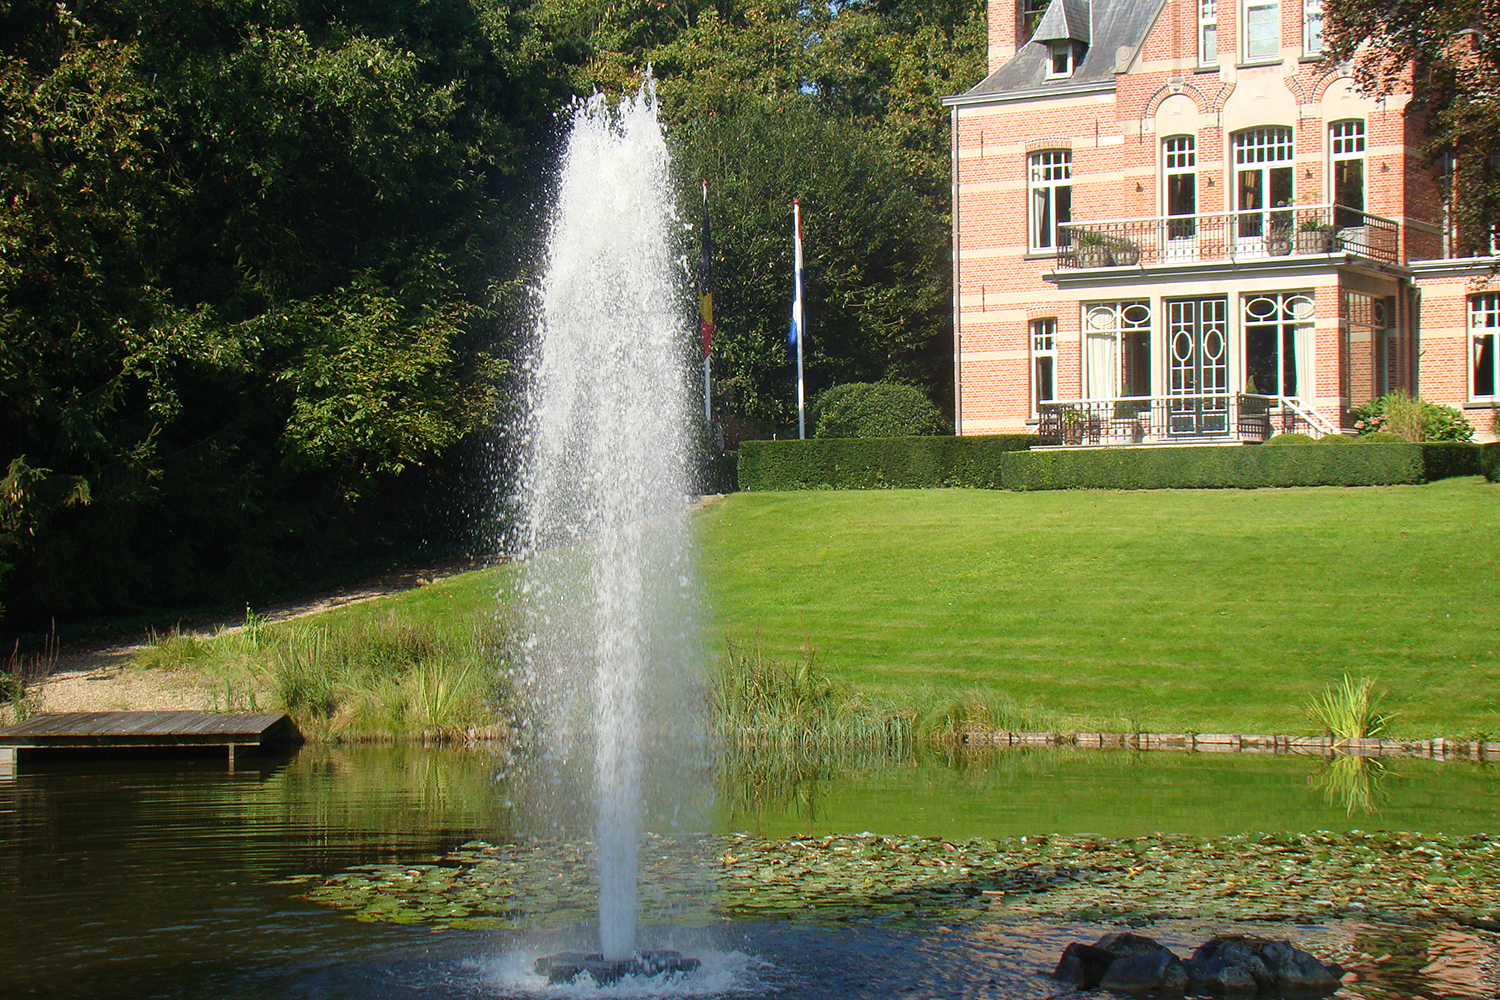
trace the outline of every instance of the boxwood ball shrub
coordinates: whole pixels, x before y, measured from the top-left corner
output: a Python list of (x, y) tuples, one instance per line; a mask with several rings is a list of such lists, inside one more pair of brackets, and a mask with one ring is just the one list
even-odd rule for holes
[(813, 407), (815, 421), (814, 436), (818, 438), (886, 438), (945, 434), (951, 431), (947, 421), (923, 391), (915, 387), (893, 383), (850, 383), (830, 388), (820, 395)]
[(1333, 434), (1326, 434), (1322, 437), (1316, 440), (1319, 445), (1345, 445), (1354, 443), (1354, 437), (1338, 433)]
[(1291, 445), (1309, 445), (1315, 443), (1315, 439), (1306, 434), (1294, 432), (1279, 433), (1271, 437), (1265, 444), (1282, 446)]

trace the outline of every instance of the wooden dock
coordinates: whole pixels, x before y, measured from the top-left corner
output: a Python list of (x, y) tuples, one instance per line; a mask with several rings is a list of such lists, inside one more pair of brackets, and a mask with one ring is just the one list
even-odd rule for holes
[(225, 747), (231, 766), (236, 748), (301, 742), (302, 736), (286, 713), (218, 713), (175, 711), (169, 712), (85, 712), (41, 714), (11, 726), (0, 727), (0, 763), (13, 765), (22, 751), (73, 750), (155, 747)]

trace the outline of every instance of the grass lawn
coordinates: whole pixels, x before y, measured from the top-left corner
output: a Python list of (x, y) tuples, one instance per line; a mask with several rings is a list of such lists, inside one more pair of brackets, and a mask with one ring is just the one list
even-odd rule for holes
[(1500, 488), (1476, 477), (1421, 486), (1233, 491), (1088, 491), (1017, 493), (966, 490), (745, 493), (730, 496), (697, 515), (713, 629), (790, 659), (810, 651), (828, 673), (862, 690), (899, 700), (980, 686), (1038, 705), (1080, 728), (1215, 732), (1306, 732), (1308, 701), (1345, 672), (1372, 675), (1389, 694), (1385, 708), (1398, 711), (1391, 732), (1406, 736), (1500, 734)]

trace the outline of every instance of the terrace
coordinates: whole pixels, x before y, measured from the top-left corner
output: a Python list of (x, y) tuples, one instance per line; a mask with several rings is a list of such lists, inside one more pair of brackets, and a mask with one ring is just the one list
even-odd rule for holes
[(1081, 221), (1058, 225), (1057, 270), (1169, 266), (1200, 263), (1234, 263), (1290, 257), (1356, 258), (1379, 264), (1400, 264), (1400, 223), (1346, 206), (1332, 204), (1125, 219)]

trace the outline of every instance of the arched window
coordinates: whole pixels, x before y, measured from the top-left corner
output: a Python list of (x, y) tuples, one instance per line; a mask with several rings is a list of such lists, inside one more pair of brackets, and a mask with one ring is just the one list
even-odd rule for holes
[(1028, 160), (1028, 212), (1029, 248), (1033, 250), (1050, 250), (1067, 243), (1066, 230), (1059, 230), (1059, 226), (1071, 222), (1071, 150), (1049, 150), (1031, 154)]
[(1330, 144), (1331, 199), (1336, 208), (1334, 214), (1334, 227), (1341, 228), (1364, 225), (1365, 202), (1365, 123), (1360, 120), (1348, 120), (1333, 123), (1329, 130)]

